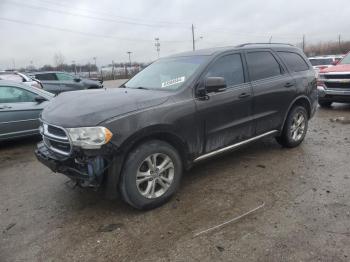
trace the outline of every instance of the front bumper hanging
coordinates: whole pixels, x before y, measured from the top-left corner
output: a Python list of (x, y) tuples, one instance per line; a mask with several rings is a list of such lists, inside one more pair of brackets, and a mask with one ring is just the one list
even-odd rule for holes
[(38, 160), (43, 164), (48, 167), (54, 172), (62, 173), (72, 179), (80, 182), (85, 185), (90, 186), (99, 186), (102, 182), (104, 173), (108, 169), (109, 165), (107, 160), (101, 156), (97, 156), (81, 157), (79, 158), (63, 156), (53, 152), (42, 142), (37, 145), (37, 149), (35, 150), (35, 154)]

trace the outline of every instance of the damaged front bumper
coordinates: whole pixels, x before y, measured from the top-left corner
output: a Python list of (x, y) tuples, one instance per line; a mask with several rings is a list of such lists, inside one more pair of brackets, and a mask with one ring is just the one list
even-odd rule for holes
[(100, 186), (103, 180), (105, 171), (108, 169), (110, 161), (105, 157), (99, 154), (92, 154), (88, 155), (81, 152), (74, 152), (69, 156), (64, 156), (59, 154), (52, 151), (46, 146), (44, 142), (40, 142), (37, 146), (37, 149), (35, 150), (35, 154), (38, 160), (54, 172), (62, 173), (78, 183), (83, 186), (94, 187)]

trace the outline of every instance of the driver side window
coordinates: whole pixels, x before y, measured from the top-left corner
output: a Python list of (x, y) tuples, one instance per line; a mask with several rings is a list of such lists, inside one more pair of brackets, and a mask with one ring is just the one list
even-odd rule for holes
[(214, 62), (209, 69), (206, 75), (206, 77), (223, 77), (225, 80), (228, 88), (232, 87), (233, 86), (241, 84), (245, 82), (242, 62), (241, 55), (239, 54), (233, 54), (231, 55), (227, 55), (220, 58)]
[(11, 103), (30, 102), (35, 102), (35, 100), (36, 94), (30, 92), (20, 88), (8, 86), (0, 86), (0, 103)]

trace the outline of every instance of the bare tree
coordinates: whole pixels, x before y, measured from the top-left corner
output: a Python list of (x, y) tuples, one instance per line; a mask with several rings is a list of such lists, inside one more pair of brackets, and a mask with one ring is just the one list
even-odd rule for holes
[(55, 52), (54, 59), (54, 63), (58, 70), (62, 70), (62, 69), (65, 59), (62, 53), (61, 52), (57, 52), (56, 54)]

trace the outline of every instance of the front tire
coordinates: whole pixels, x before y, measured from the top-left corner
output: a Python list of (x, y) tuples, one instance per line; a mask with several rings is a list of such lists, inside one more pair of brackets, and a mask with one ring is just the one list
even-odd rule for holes
[(304, 139), (307, 132), (308, 126), (308, 115), (306, 109), (302, 106), (294, 106), (288, 115), (281, 136), (276, 138), (277, 142), (284, 147), (292, 148), (297, 146), (301, 144)]
[(142, 144), (130, 152), (125, 162), (122, 172), (119, 187), (123, 200), (135, 208), (143, 210), (155, 208), (167, 202), (176, 191), (180, 183), (182, 172), (182, 164), (181, 159), (176, 149), (169, 144), (165, 142), (157, 140), (153, 140)]

